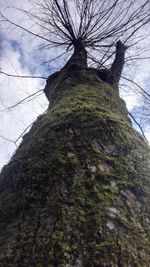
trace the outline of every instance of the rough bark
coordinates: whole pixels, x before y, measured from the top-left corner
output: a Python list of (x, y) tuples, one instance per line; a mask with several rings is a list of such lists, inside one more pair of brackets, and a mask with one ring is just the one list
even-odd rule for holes
[(117, 85), (118, 85), (122, 72), (124, 64), (125, 56), (125, 52), (127, 48), (121, 41), (118, 41), (116, 44), (116, 50), (115, 59), (111, 67), (111, 70), (112, 76), (116, 84)]
[(73, 68), (65, 68), (49, 78), (45, 90), (47, 96), (50, 102), (50, 106), (48, 112), (37, 119), (29, 133), (24, 136), (22, 143), (8, 165), (4, 167), (0, 177), (0, 266), (7, 267), (121, 267), (150, 267), (150, 172), (149, 168), (150, 156), (149, 149), (139, 134), (133, 129), (128, 117), (124, 101), (120, 98), (116, 87), (101, 80), (96, 69), (90, 69), (81, 64)]
[(87, 52), (83, 44), (82, 45), (82, 40), (79, 39), (74, 42), (74, 50), (73, 54), (66, 64), (65, 65), (63, 69), (76, 68), (80, 68), (83, 67), (81, 68), (87, 67)]

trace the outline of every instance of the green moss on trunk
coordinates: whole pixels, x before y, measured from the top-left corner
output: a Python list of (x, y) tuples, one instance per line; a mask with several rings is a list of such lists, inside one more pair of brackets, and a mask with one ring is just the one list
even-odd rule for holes
[(1, 192), (0, 197), (0, 225), (1, 229), (0, 240), (0, 266), (6, 267), (74, 267), (130, 267), (150, 267), (150, 173), (149, 169), (150, 159), (150, 152), (142, 137), (133, 129), (127, 116), (127, 112), (124, 102), (119, 97), (118, 90), (113, 85), (103, 82), (99, 77), (95, 69), (80, 69), (69, 73), (60, 72), (54, 80), (47, 84), (47, 95), (51, 100), (51, 105), (47, 113), (39, 117), (28, 134), (24, 136), (22, 143), (8, 165), (4, 167), (0, 179)]

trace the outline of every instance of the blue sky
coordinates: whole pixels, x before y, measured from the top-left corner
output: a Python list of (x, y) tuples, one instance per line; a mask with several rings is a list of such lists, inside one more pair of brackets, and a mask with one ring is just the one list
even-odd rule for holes
[[(14, 143), (26, 128), (35, 120), (37, 116), (45, 111), (48, 105), (46, 97), (40, 91), (39, 96), (31, 101), (26, 101), (12, 109), (9, 107), (13, 106), (22, 99), (44, 88), (45, 83), (45, 79), (24, 79), (11, 77), (1, 74), (0, 77), (0, 145), (1, 149), (0, 154), (0, 168), (8, 161), (21, 141), (21, 137), (16, 143)], [(0, 69), (4, 72), (16, 75), (32, 75), (49, 77), (48, 76), (53, 72), (61, 67), (65, 62), (65, 57), (55, 63), (47, 64), (41, 64), (45, 62), (57, 55), (59, 51), (51, 49), (51, 53), (48, 49), (40, 49), (43, 45), (41, 40), (33, 37), (24, 33), (24, 34), (13, 26), (5, 25), (0, 27), (0, 34), (2, 41), (0, 50), (1, 54), (0, 61)], [(145, 89), (149, 88), (150, 82), (150, 59), (148, 60), (135, 63), (128, 68), (127, 72)], [(20, 7), (30, 8), (30, 3), (26, 0), (24, 4), (18, 0), (13, 1), (9, 0), (6, 1), (2, 0), (0, 4), (1, 6), (1, 10), (10, 18), (20, 24), (25, 22), (26, 27), (31, 28), (31, 22), (23, 19), (22, 13), (5, 7), (15, 5), (19, 8)], [(120, 93), (125, 100), (130, 111), (135, 110), (139, 110), (141, 106), (141, 101), (137, 94), (136, 95), (133, 91), (127, 90)], [(145, 134), (150, 143), (150, 127), (148, 123), (145, 126)], [(150, 51), (146, 54), (150, 57)], [(37, 30), (36, 25), (34, 30)], [(149, 42), (146, 39), (145, 42)]]

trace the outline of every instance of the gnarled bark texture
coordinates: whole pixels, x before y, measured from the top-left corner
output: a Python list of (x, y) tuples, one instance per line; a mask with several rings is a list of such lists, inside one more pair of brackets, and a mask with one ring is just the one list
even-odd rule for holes
[(4, 167), (0, 177), (0, 266), (7, 267), (130, 267), (150, 267), (150, 261), (150, 155), (149, 150), (142, 138), (133, 128), (127, 116), (127, 112), (124, 101), (119, 97), (118, 90), (113, 83), (104, 82), (100, 77), (100, 71), (82, 65), (75, 67), (65, 68), (49, 77), (45, 91), (50, 103), (47, 113), (39, 117), (28, 134), (24, 136), (22, 143), (8, 165)]

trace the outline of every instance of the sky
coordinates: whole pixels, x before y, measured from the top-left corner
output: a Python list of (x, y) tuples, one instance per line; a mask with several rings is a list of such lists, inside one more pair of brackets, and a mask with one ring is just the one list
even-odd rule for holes
[[(47, 108), (48, 102), (41, 90), (31, 102), (30, 98), (14, 108), (10, 108), (21, 100), (38, 91), (44, 88), (45, 84), (45, 79), (29, 79), (9, 77), (1, 73), (0, 76), (0, 149), (0, 168), (8, 161), (16, 149), (20, 142), (21, 138), (16, 143), (14, 143), (30, 124), (31, 125), (38, 115), (43, 113)], [(43, 71), (38, 68), (41, 62), (40, 57), (45, 60), (44, 52), (39, 53), (40, 42), (39, 41), (19, 33), (17, 28), (1, 23), (0, 31), (2, 40), (0, 50), (0, 71), (16, 75), (30, 76), (29, 75), (43, 76)], [(20, 12), (16, 12), (9, 9), (5, 13), (13, 19), (15, 20), (17, 15), (17, 22), (21, 24), (22, 16)], [(2, 10), (9, 5), (13, 5), (14, 1), (2, 1), (0, 4)], [(19, 7), (21, 1), (15, 1), (15, 6)], [(24, 5), (28, 7), (27, 0), (26, 0)], [(47, 78), (48, 74), (47, 71), (44, 71)], [(27, 22), (28, 26), (29, 22)]]
[[(40, 76), (47, 77), (64, 63), (64, 58), (54, 64), (41, 64), (54, 57), (57, 53), (56, 49), (49, 52), (48, 49), (42, 49), (43, 44), (41, 40), (21, 31), (13, 25), (0, 21), (0, 38), (1, 42), (0, 51), (0, 129), (0, 168), (9, 161), (21, 141), (22, 134), (29, 130), (33, 122), (41, 114), (48, 108), (48, 102), (43, 92), (46, 80), (38, 78), (26, 78), (9, 77), (1, 72), (22, 76)], [(32, 8), (31, 4), (29, 0), (23, 2), (19, 0), (1, 0), (0, 5), (0, 10), (9, 18), (20, 25), (25, 25), (30, 29), (38, 32), (38, 26), (34, 24), (23, 15), (20, 11), (10, 8), (10, 6), (17, 6), (17, 8), (24, 8), (28, 9)], [(132, 73), (132, 78), (144, 88), (150, 87), (150, 58), (145, 61), (140, 61), (140, 63), (133, 63), (129, 66), (127, 71)], [(129, 111), (136, 110), (141, 107), (141, 102), (139, 99), (138, 95), (127, 89), (127, 86), (125, 91), (121, 90), (121, 95), (125, 100)], [(148, 123), (142, 127), (144, 127), (146, 139), (150, 142), (150, 127)], [(16, 104), (26, 97), (27, 99), (26, 100), (17, 105)], [(36, 93), (33, 97), (27, 98), (30, 95)], [(150, 51), (148, 51), (146, 56), (150, 56)], [(148, 39), (143, 41), (145, 46)], [(122, 81), (122, 83), (127, 83), (127, 81)]]

